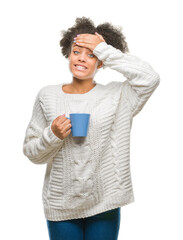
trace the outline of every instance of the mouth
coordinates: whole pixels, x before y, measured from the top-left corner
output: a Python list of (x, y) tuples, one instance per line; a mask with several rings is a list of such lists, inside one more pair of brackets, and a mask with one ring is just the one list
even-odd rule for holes
[(86, 71), (87, 69), (88, 68), (82, 65), (76, 64), (74, 64), (75, 68), (80, 71)]

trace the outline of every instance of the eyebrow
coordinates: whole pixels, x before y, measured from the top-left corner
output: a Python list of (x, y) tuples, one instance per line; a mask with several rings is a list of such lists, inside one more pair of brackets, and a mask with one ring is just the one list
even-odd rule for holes
[(80, 46), (79, 46), (75, 44), (75, 45), (72, 46), (74, 47), (82, 47)]
[[(84, 48), (82, 46), (74, 45), (73, 44), (73, 48), (76, 47)], [(92, 52), (88, 47), (87, 50), (90, 50), (88, 51)]]

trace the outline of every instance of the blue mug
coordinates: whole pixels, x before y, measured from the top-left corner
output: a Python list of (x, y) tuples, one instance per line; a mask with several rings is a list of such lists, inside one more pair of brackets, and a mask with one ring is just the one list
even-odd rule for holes
[(90, 118), (90, 114), (86, 113), (71, 113), (70, 115), (69, 113), (70, 118), (66, 117), (66, 118), (70, 119), (72, 127), (71, 128), (72, 136), (75, 137), (86, 137), (87, 135), (89, 123)]

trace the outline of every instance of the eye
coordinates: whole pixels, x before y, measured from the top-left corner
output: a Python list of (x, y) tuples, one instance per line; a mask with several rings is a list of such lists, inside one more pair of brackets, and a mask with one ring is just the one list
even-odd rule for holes
[(92, 54), (88, 54), (91, 55), (92, 55), (93, 58), (95, 56)]
[[(89, 54), (87, 55), (92, 55), (93, 58), (94, 56), (94, 54)], [(78, 52), (79, 54), (79, 51), (73, 51), (75, 55), (75, 52)]]
[(79, 51), (73, 51), (74, 53)]

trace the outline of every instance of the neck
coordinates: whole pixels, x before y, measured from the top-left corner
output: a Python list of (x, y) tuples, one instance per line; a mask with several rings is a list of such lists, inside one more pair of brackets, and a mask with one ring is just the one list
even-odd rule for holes
[(88, 92), (90, 90), (96, 85), (96, 82), (92, 79), (84, 80), (78, 79), (73, 77), (73, 80), (71, 84), (70, 85), (71, 89), (72, 87), (73, 92), (82, 93)]

